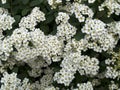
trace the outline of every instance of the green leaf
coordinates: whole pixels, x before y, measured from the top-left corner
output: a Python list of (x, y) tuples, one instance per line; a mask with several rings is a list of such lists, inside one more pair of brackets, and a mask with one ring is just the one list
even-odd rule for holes
[(48, 15), (46, 18), (45, 24), (46, 23), (47, 24), (53, 21), (54, 20), (54, 16), (52, 15)]
[(43, 13), (48, 13), (48, 11), (44, 5), (41, 5), (40, 7), (41, 11), (45, 12)]
[(10, 9), (10, 5), (11, 4), (7, 3), (3, 5), (3, 8)]
[(39, 1), (37, 0), (33, 0), (30, 4), (30, 6), (34, 6), (39, 4)]
[(100, 11), (102, 12), (97, 12), (95, 15), (96, 18), (100, 18), (104, 16), (106, 13), (105, 11)]
[(22, 3), (25, 5), (29, 3), (29, 0), (22, 0)]
[(49, 32), (49, 26), (44, 24), (42, 24), (41, 23), (40, 28), (45, 34), (48, 34)]
[[(21, 0), (15, 0), (13, 2), (12, 0), (12, 5), (17, 5), (21, 3)], [(22, 0), (23, 1), (25, 0)]]
[(85, 34), (83, 33), (82, 33), (79, 29), (74, 37), (75, 39), (79, 41), (80, 39), (84, 38)]
[(22, 10), (22, 16), (23, 16), (27, 15), (30, 10), (30, 8), (26, 8)]
[(16, 23), (20, 21), (21, 16), (19, 15), (15, 15), (17, 16), (14, 16)]
[(39, 0), (39, 3), (41, 3), (45, 0)]
[(44, 1), (42, 0), (33, 0), (30, 4), (30, 6), (35, 6), (40, 4)]
[(14, 67), (12, 71), (16, 73), (18, 72), (18, 67)]
[(51, 33), (49, 34), (54, 35), (57, 33), (57, 24), (55, 22), (53, 25), (53, 29)]

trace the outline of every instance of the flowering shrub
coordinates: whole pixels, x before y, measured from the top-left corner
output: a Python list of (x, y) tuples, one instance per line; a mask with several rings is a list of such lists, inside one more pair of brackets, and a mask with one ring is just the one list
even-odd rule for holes
[(0, 3), (0, 73), (1, 77), (0, 82), (0, 90), (120, 90), (120, 0), (1, 0)]

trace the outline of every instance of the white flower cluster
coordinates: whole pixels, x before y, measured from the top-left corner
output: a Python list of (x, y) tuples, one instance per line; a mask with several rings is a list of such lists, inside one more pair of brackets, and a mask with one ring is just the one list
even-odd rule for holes
[[(35, 88), (32, 90), (47, 90), (45, 89), (50, 90), (51, 90), (51, 88), (54, 90), (54, 86), (53, 88), (52, 86), (53, 78), (53, 73), (52, 69), (46, 68), (48, 69), (44, 70), (44, 74), (46, 75), (42, 75), (44, 76), (39, 79), (41, 80), (34, 81), (36, 82), (31, 85)], [(59, 90), (57, 88), (55, 90)]]
[(120, 90), (119, 85), (120, 84), (117, 84), (113, 81), (112, 80), (110, 85), (109, 83), (109, 90)]
[(72, 90), (94, 90), (93, 87), (92, 83), (88, 81), (87, 83), (81, 83), (77, 85), (78, 88)]
[(57, 87), (51, 86), (49, 86), (44, 89), (45, 90), (61, 90)]
[[(100, 67), (102, 62), (97, 59), (100, 58), (100, 55), (104, 50), (107, 54), (110, 50), (112, 51), (117, 44), (120, 37), (120, 22), (112, 22), (107, 24), (99, 19), (95, 19), (93, 10), (83, 2), (85, 2), (88, 4), (96, 2), (98, 0), (73, 0), (73, 2), (69, 0), (65, 0), (65, 7), (61, 5), (63, 0), (47, 0), (49, 5), (54, 9), (58, 6), (61, 6), (56, 9), (61, 10), (58, 11), (58, 15), (55, 19), (57, 26), (57, 31), (56, 35), (45, 35), (43, 31), (35, 27), (40, 23), (46, 20), (45, 15), (38, 7), (33, 8), (30, 14), (21, 18), (18, 28), (15, 28), (10, 36), (4, 36), (3, 31), (12, 29), (12, 25), (15, 21), (13, 17), (11, 17), (6, 9), (0, 8), (0, 73), (5, 72), (3, 75), (3, 78), (1, 78), (1, 86), (0, 90), (59, 90), (59, 88), (52, 86), (54, 80), (59, 84), (64, 84), (64, 86), (73, 87), (75, 86), (69, 86), (72, 82), (75, 77), (76, 72), (81, 76), (86, 76), (91, 78), (92, 80), (85, 83), (78, 84), (77, 88), (75, 89), (72, 88), (71, 90), (93, 90), (93, 86), (101, 85), (101, 79), (107, 78), (114, 79), (118, 79), (119, 81), (120, 75), (120, 69), (119, 65), (120, 65), (119, 61), (115, 58), (107, 59), (105, 61), (106, 67), (105, 71), (101, 71), (102, 67)], [(26, 78), (22, 81), (17, 78), (17, 73), (8, 74), (4, 69), (13, 69), (14, 65), (18, 65), (22, 65), (26, 64), (31, 68), (27, 72), (28, 75), (36, 80), (35, 82), (33, 81), (31, 85)], [(105, 7), (107, 7), (109, 11), (109, 16), (114, 13), (119, 16), (120, 12), (120, 0), (105, 0), (99, 8), (101, 11)], [(74, 17), (78, 19), (80, 26), (77, 27), (77, 25), (73, 26), (70, 24), (71, 16), (76, 16)], [(61, 69), (57, 72), (52, 71), (55, 68), (51, 68), (54, 63), (58, 62), (61, 61), (60, 65)], [(77, 28), (79, 28), (78, 34), (82, 34), (83, 38), (77, 41), (74, 37), (77, 32)], [(113, 82), (109, 88), (110, 90), (119, 89)], [(98, 56), (94, 54), (94, 57), (88, 54), (88, 53), (89, 49), (93, 49), (89, 52), (95, 51)], [(92, 79), (97, 76), (97, 79)], [(41, 78), (37, 81), (36, 78)], [(61, 11), (66, 10), (66, 12)], [(50, 63), (52, 65), (49, 67)], [(87, 53), (88, 55), (84, 55)]]
[(73, 39), (69, 41), (68, 42), (65, 47), (64, 50), (66, 52), (80, 52), (80, 54), (82, 50), (85, 51), (87, 50), (87, 46), (88, 42), (86, 39), (82, 39), (78, 41), (74, 39)]
[(80, 75), (96, 75), (98, 72), (99, 68), (98, 63), (99, 65), (99, 61), (95, 58), (91, 58), (88, 56), (84, 56), (80, 54), (82, 53), (78, 52), (76, 53), (69, 53), (65, 55), (64, 55), (63, 59), (64, 58), (60, 66), (63, 68), (60, 70), (60, 72), (55, 73), (54, 80), (58, 82), (58, 83), (62, 83), (66, 86), (70, 86), (69, 85), (74, 78), (75, 78), (74, 75), (76, 72), (77, 71), (79, 71)]
[(15, 21), (15, 19), (9, 15), (8, 11), (6, 9), (2, 8), (0, 8), (0, 59), (4, 60), (8, 59), (6, 58), (9, 57), (10, 54), (9, 53), (13, 50), (11, 46), (11, 42), (9, 41), (9, 37), (7, 37), (4, 39), (2, 39), (6, 36), (3, 35), (3, 31), (12, 29), (12, 25)]
[(75, 2), (71, 8), (71, 12), (75, 14), (75, 16), (79, 21), (80, 22), (84, 22), (85, 20), (85, 15), (91, 18), (92, 18), (94, 14), (92, 10), (93, 9), (91, 9), (87, 6), (83, 4), (76, 3)]
[(93, 79), (91, 82), (93, 86), (99, 86), (101, 83), (102, 82), (98, 79)]
[[(6, 59), (7, 61), (7, 59), (12, 51), (13, 51), (14, 54), (16, 59), (19, 60), (22, 58), (23, 61), (25, 57), (28, 57), (29, 50), (28, 52), (29, 47), (26, 46), (28, 46), (29, 34), (27, 29), (23, 28), (17, 28), (19, 29), (15, 29), (13, 33), (10, 37), (4, 39), (3, 41), (2, 48), (5, 54)], [(18, 52), (15, 51), (14, 53), (13, 49), (14, 51), (14, 47), (17, 51)], [(17, 53), (20, 53), (18, 57)]]
[[(112, 59), (106, 59), (105, 62), (106, 66), (107, 64), (105, 75), (106, 78), (110, 78), (114, 79), (118, 78), (118, 81), (120, 76), (120, 71), (118, 67), (119, 67), (118, 64), (119, 65), (116, 58), (113, 57)], [(117, 63), (118, 65), (115, 64)]]
[[(11, 37), (13, 41), (16, 41), (13, 44), (17, 50), (17, 52), (13, 53), (14, 57), (18, 60), (26, 60), (24, 61), (31, 59), (32, 59), (38, 56), (42, 56), (48, 63), (51, 63), (51, 59), (52, 57), (53, 61), (57, 61), (61, 60), (59, 58), (62, 53), (62, 51), (63, 45), (61, 40), (60, 42), (56, 36), (50, 36), (52, 35), (46, 36), (45, 36), (43, 32), (39, 29), (35, 29), (35, 30), (31, 32), (27, 32), (29, 31), (23, 28), (19, 28), (20, 31), (24, 31), (20, 33), (20, 32), (16, 34), (17, 33), (14, 33), (15, 32), (19, 29), (17, 29), (13, 32), (13, 36), (12, 34), (13, 37)], [(29, 46), (30, 41), (33, 45), (31, 46)]]
[(8, 74), (6, 71), (3, 75), (3, 77), (1, 79), (1, 84), (2, 82), (0, 90), (32, 90), (33, 87), (29, 84), (31, 83), (28, 83), (28, 79), (26, 77), (21, 83), (21, 81), (18, 77), (17, 79), (17, 74), (16, 73)]
[[(55, 73), (54, 77), (54, 81), (57, 81), (57, 83), (62, 84), (66, 85), (64, 86), (69, 86), (69, 85), (75, 77), (74, 76), (75, 71), (74, 73), (73, 70), (71, 68), (68, 70), (67, 70), (63, 68), (60, 70), (60, 72)], [(73, 73), (72, 74), (72, 72), (73, 72)]]
[(30, 41), (30, 36), (28, 30), (26, 28), (22, 27), (23, 28), (18, 28), (14, 30), (10, 38), (12, 43), (17, 50), (22, 47), (22, 46), (27, 47), (29, 42), (27, 41)]
[(23, 63), (19, 62), (15, 62), (17, 61), (15, 59), (11, 57), (12, 58), (8, 58), (10, 59), (4, 62), (0, 61), (0, 72), (1, 74), (7, 71), (8, 67), (11, 71), (16, 63), (21, 65)]
[(68, 21), (70, 17), (69, 16), (67, 13), (59, 12), (57, 17), (56, 18), (56, 23), (60, 25), (57, 26), (57, 34), (56, 32), (57, 37), (58, 37), (63, 40), (68, 40), (72, 38), (70, 37), (72, 37), (76, 34), (76, 30), (77, 30), (74, 26), (70, 25), (70, 23)]
[(95, 19), (87, 19), (85, 23), (85, 26), (83, 26), (82, 31), (83, 33), (87, 33), (86, 34), (85, 38), (87, 39), (89, 43), (88, 44), (88, 48), (92, 49), (97, 52), (108, 51), (106, 50), (113, 49), (117, 43), (112, 34), (109, 34), (107, 28), (106, 29), (106, 24), (99, 20)]
[(12, 25), (15, 21), (15, 19), (9, 15), (8, 11), (6, 9), (2, 8), (0, 8), (0, 39), (3, 38), (3, 34), (2, 33), (3, 31), (12, 29)]
[(45, 90), (56, 90), (55, 87), (51, 86), (52, 87), (46, 87)]
[(98, 59), (94, 58), (90, 58), (89, 56), (81, 56), (83, 57), (80, 57), (84, 59), (80, 61), (79, 65), (78, 70), (81, 75), (92, 75), (90, 76), (94, 75), (97, 75), (99, 68), (99, 64), (98, 66), (99, 62)]
[[(29, 76), (36, 78), (37, 77), (41, 76), (41, 75), (44, 71), (41, 69), (49, 66), (48, 65), (45, 61), (45, 59), (44, 61), (42, 57), (38, 57), (34, 60), (32, 59), (27, 61), (26, 63), (31, 67), (31, 70), (28, 71)], [(50, 71), (52, 70), (47, 69)]]
[(34, 30), (36, 25), (38, 24), (36, 23), (38, 23), (45, 20), (45, 15), (42, 11), (38, 10), (41, 8), (36, 7), (32, 10), (31, 14), (22, 18), (19, 24), (19, 27), (23, 27), (29, 29), (30, 30)]
[[(21, 60), (26, 61), (30, 59), (33, 59), (38, 56), (42, 56), (48, 63), (51, 63), (51, 58), (54, 61), (59, 61), (62, 54), (62, 50), (64, 45), (63, 46), (63, 41), (60, 40), (59, 41), (57, 36), (53, 36), (51, 35), (45, 36), (43, 32), (39, 29), (35, 28), (36, 23), (35, 26), (32, 21), (29, 21), (29, 22), (23, 18), (22, 18), (21, 23), (20, 21), (20, 28), (15, 29), (10, 37), (6, 38), (3, 41), (2, 40), (0, 45), (2, 46), (0, 47), (1, 53), (1, 58), (5, 60), (9, 57), (9, 56), (12, 51), (12, 55), (16, 58), (16, 60), (20, 61)], [(28, 15), (29, 16), (33, 17), (35, 20), (36, 18), (35, 22), (37, 21), (41, 21), (45, 20), (44, 15), (41, 11), (37, 10), (40, 9), (36, 7), (32, 10), (32, 14)], [(29, 31), (28, 29), (32, 30), (33, 31)], [(32, 28), (30, 27), (28, 26), (32, 26)], [(22, 21), (24, 21), (26, 22), (22, 22)], [(15, 48), (16, 50), (13, 49)], [(31, 44), (33, 45), (30, 45)]]
[(52, 9), (55, 9), (58, 5), (62, 4), (62, 0), (47, 0), (49, 5), (50, 5)]
[(113, 29), (114, 33), (115, 33), (119, 35), (119, 39), (120, 37), (120, 22), (116, 22), (114, 30)]
[(54, 80), (58, 82), (58, 83), (62, 83), (66, 86), (70, 86), (69, 85), (75, 77), (74, 78), (74, 73), (75, 75), (77, 68), (78, 70), (79, 64), (75, 63), (78, 61), (78, 63), (81, 59), (81, 57), (80, 53), (72, 53), (69, 55), (65, 55), (63, 60), (61, 64), (62, 70), (61, 68), (60, 72), (55, 73), (54, 78)]
[(67, 5), (59, 7), (59, 9), (66, 10), (68, 12), (69, 12), (70, 15), (74, 14), (76, 18), (77, 18), (80, 23), (85, 21), (87, 17), (88, 18), (92, 18), (94, 14), (93, 10), (86, 5), (81, 3), (78, 3), (80, 2), (82, 1), (77, 0), (80, 1), (78, 2), (70, 3), (69, 2), (65, 4)]
[(116, 79), (120, 74), (120, 71), (118, 71), (112, 67), (108, 66), (106, 68), (105, 77), (108, 78)]
[(12, 25), (15, 21), (14, 18), (13, 18), (8, 14), (4, 13), (6, 14), (2, 13), (4, 14), (0, 14), (0, 30), (7, 30), (8, 28), (8, 30), (12, 29)]
[(110, 65), (114, 65), (116, 61), (115, 59), (106, 59), (105, 62), (105, 64)]
[(106, 6), (108, 10), (109, 10), (108, 15), (109, 18), (111, 14), (116, 13), (114, 14), (119, 15), (120, 13), (120, 1), (118, 0), (105, 0), (101, 5), (100, 7), (99, 5), (99, 11), (105, 10), (104, 9)]
[[(62, 6), (62, 2), (64, 1), (61, 0), (47, 0), (48, 4), (50, 5), (52, 9), (56, 9), (59, 5), (60, 8)], [(74, 0), (74, 2), (79, 3), (83, 3), (81, 2), (87, 1), (89, 3), (93, 3), (97, 0)], [(66, 3), (69, 3), (71, 1), (69, 0), (65, 0)]]
[(10, 54), (13, 50), (12, 43), (9, 37), (7, 38), (3, 39), (5, 40), (0, 40), (0, 59), (4, 61), (6, 61), (10, 55)]
[(86, 1), (89, 3), (93, 3), (97, 0), (74, 0), (75, 2), (79, 2), (80, 3)]
[(71, 13), (71, 14), (75, 14), (75, 16), (79, 21), (80, 22), (84, 22), (86, 18), (85, 16), (90, 17), (88, 18), (92, 18), (94, 14), (92, 10), (93, 9), (91, 9), (87, 6), (83, 4), (80, 4), (76, 2), (72, 4), (71, 4), (70, 8), (72, 9), (68, 9), (71, 11), (67, 11)]
[(1, 0), (2, 4), (5, 4), (6, 2), (6, 0)]
[(46, 36), (43, 34), (41, 33), (44, 33), (39, 30), (35, 30), (37, 31), (31, 33), (32, 37), (32, 41), (34, 46), (36, 47), (37, 51), (38, 54), (42, 56), (43, 56), (44, 59), (49, 60), (46, 62), (49, 62), (52, 58), (53, 60), (54, 61), (59, 61), (60, 59), (61, 54), (62, 56), (63, 42), (59, 40), (57, 40), (59, 39), (55, 36), (50, 35)]
[(0, 7), (0, 14), (8, 14), (8, 10), (4, 8)]
[(118, 39), (120, 38), (120, 22), (119, 21), (117, 22), (113, 22), (109, 24), (107, 24), (109, 32), (113, 34), (115, 36), (119, 36), (117, 37), (119, 38), (116, 37), (116, 41)]
[(97, 0), (88, 0), (88, 3), (93, 3)]
[(64, 23), (68, 23), (68, 21), (70, 18), (68, 14), (64, 12), (59, 12), (57, 17), (56, 18), (56, 22), (57, 24)]

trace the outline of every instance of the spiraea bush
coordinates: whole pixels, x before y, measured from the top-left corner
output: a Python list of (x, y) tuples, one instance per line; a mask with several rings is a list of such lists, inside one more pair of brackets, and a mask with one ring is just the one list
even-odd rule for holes
[(0, 3), (0, 90), (120, 90), (120, 0), (1, 0)]

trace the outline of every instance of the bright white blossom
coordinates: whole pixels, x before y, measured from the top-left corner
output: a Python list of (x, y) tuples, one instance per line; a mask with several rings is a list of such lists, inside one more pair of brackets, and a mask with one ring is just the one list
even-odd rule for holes
[(92, 83), (88, 81), (87, 83), (81, 83), (77, 85), (78, 88), (72, 90), (94, 90), (93, 87)]
[(88, 44), (88, 48), (92, 49), (97, 52), (108, 51), (106, 50), (113, 49), (117, 43), (112, 34), (109, 34), (109, 33), (106, 27), (106, 24), (99, 20), (95, 19), (87, 19), (85, 23), (85, 25), (82, 29), (82, 32), (85, 33), (86, 33), (85, 39), (86, 38), (87, 39), (89, 43)]
[(1, 82), (2, 84), (0, 90), (31, 90), (32, 88), (29, 82), (28, 84), (28, 80), (29, 81), (26, 77), (22, 82), (18, 77), (17, 79), (17, 74), (16, 73), (8, 74), (6, 71), (3, 75), (3, 78), (1, 78)]
[(71, 5), (71, 9), (70, 12), (75, 14), (75, 16), (79, 21), (80, 22), (84, 22), (86, 18), (85, 18), (84, 14), (85, 15), (89, 17), (93, 17), (94, 14), (92, 10), (87, 6), (83, 4), (76, 3), (73, 3), (72, 7)]
[(61, 12), (59, 12), (57, 17), (56, 18), (56, 23), (60, 25), (57, 26), (57, 34), (56, 32), (57, 37), (58, 37), (63, 40), (66, 39), (64, 40), (69, 40), (70, 39), (76, 34), (76, 30), (77, 30), (74, 26), (70, 25), (69, 21), (68, 23), (69, 18), (70, 18), (68, 14)]
[(97, 0), (88, 0), (88, 3), (93, 3)]
[(36, 7), (34, 8), (33, 9), (30, 15), (26, 16), (22, 18), (19, 24), (19, 27), (23, 27), (31, 30), (34, 30), (36, 25), (38, 24), (36, 23), (38, 23), (45, 20), (45, 15), (42, 11), (38, 10), (41, 8)]
[(2, 4), (5, 4), (6, 2), (6, 0), (1, 0)]
[(111, 78), (115, 79), (117, 76), (118, 78), (119, 72), (112, 67), (108, 67), (105, 69), (107, 69), (105, 74), (106, 78)]
[(72, 81), (75, 77), (74, 78), (74, 74), (75, 74), (77, 70), (80, 74), (81, 75), (91, 75), (93, 76), (97, 74), (99, 69), (99, 65), (98, 67), (99, 61), (95, 58), (89, 58), (91, 57), (81, 55), (81, 53), (80, 52), (76, 53), (69, 53), (65, 55), (64, 54), (64, 58), (60, 66), (63, 68), (60, 70), (60, 72), (55, 73), (54, 80), (58, 82), (58, 83), (62, 83), (66, 86), (68, 86)]
[(55, 9), (58, 5), (62, 3), (62, 0), (47, 0), (49, 5), (50, 5), (52, 9)]
[(119, 85), (120, 84), (116, 84), (114, 81), (111, 81), (110, 85), (109, 83), (109, 90), (120, 90)]
[(8, 10), (0, 7), (0, 39), (4, 37), (3, 32), (3, 31), (12, 29), (12, 25), (15, 21), (15, 19), (9, 15), (8, 11), (6, 11)]
[(111, 14), (116, 13), (114, 14), (119, 15), (120, 13), (120, 1), (118, 0), (105, 0), (101, 5), (100, 7), (99, 5), (99, 10), (101, 11), (105, 9), (103, 8), (107, 7), (108, 11), (109, 9), (108, 16), (109, 18)]

